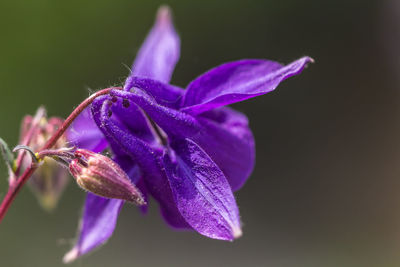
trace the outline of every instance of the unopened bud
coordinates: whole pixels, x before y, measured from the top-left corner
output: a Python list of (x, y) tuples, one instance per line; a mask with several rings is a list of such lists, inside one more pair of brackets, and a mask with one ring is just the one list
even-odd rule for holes
[(75, 151), (76, 158), (70, 163), (69, 167), (71, 174), (75, 177), (78, 184), (83, 189), (100, 196), (107, 198), (121, 199), (138, 205), (142, 205), (146, 204), (139, 190), (132, 184), (127, 175), (116, 162), (105, 156), (83, 149), (79, 149)]

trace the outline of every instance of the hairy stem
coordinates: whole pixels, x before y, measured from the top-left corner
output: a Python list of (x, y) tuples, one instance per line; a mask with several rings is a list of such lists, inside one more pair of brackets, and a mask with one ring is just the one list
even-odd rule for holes
[(113, 89), (121, 90), (123, 88), (117, 87), (113, 87), (105, 89), (104, 89), (97, 92), (89, 97), (80, 104), (67, 118), (62, 125), (58, 130), (47, 142), (41, 150), (50, 149), (58, 140), (64, 133), (66, 130), (78, 116), (83, 110), (87, 107), (99, 96), (109, 94), (109, 92)]
[[(73, 111), (67, 118), (62, 125), (57, 131), (46, 143), (39, 151), (39, 155), (41, 151), (49, 149), (54, 146), (60, 137), (64, 134), (67, 129), (83, 110), (87, 107), (98, 97), (102, 95), (107, 95), (112, 89), (116, 89), (120, 90), (123, 88), (117, 87), (113, 87), (111, 88), (103, 89), (93, 94), (82, 102), (78, 107), (73, 110)], [(32, 162), (31, 166), (26, 169), (21, 176), (16, 179), (9, 187), (8, 191), (0, 205), (0, 222), (1, 222), (8, 210), (16, 196), (22, 187), (31, 176), (38, 167), (38, 165)]]

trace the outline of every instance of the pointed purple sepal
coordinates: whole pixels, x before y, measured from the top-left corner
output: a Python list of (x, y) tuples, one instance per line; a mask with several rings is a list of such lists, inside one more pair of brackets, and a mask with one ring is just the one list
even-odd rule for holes
[(167, 175), (174, 197), (177, 206), (180, 212), (185, 219), (191, 226), (195, 230), (201, 234), (211, 238), (226, 240), (232, 240), (242, 235), (238, 208), (228, 182), (220, 169), (197, 144), (188, 139), (185, 140), (178, 140), (172, 143), (173, 152), (164, 156), (164, 163)]
[(231, 104), (273, 91), (282, 81), (301, 72), (307, 64), (314, 61), (309, 57), (303, 57), (285, 66), (273, 61), (265, 60), (243, 60), (227, 63), (214, 68), (198, 77), (189, 84), (183, 100), (182, 111), (192, 114), (198, 114), (222, 106)]
[(124, 89), (131, 88), (131, 81), (134, 76), (144, 77), (166, 82), (170, 81), (174, 68), (180, 56), (180, 40), (174, 28), (172, 20), (171, 10), (166, 6), (162, 6), (158, 11), (156, 20), (154, 25), (141, 47), (133, 64), (132, 69), (132, 73), (125, 83)]
[(97, 247), (105, 243), (111, 236), (115, 228), (119, 212), (123, 204), (123, 200), (113, 199), (107, 199), (88, 193), (86, 200), (82, 219), (79, 228), (79, 236), (77, 242), (73, 248), (64, 256), (63, 261), (65, 263), (69, 263), (75, 260), (79, 257), (91, 251)]

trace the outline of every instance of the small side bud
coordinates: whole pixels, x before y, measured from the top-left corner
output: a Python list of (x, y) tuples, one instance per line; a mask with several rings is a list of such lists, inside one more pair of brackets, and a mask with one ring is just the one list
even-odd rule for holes
[(76, 181), (80, 187), (86, 190), (102, 197), (120, 199), (139, 205), (144, 205), (146, 204), (139, 190), (132, 184), (127, 175), (116, 162), (105, 156), (83, 149), (79, 149), (75, 151), (76, 159), (72, 160), (69, 166), (70, 173), (76, 178)]
[[(30, 153), (31, 157), (25, 156), (21, 166), (21, 171), (25, 170), (34, 160), (34, 162), (38, 160), (37, 155), (35, 152), (45, 145), (46, 141), (60, 128), (63, 123), (63, 119), (55, 117), (47, 118), (45, 107), (40, 107), (34, 116), (27, 115), (23, 119), (21, 125), (20, 139), (19, 143), (24, 146), (17, 146), (16, 149), (24, 149), (18, 154), (22, 157), (21, 153)], [(40, 167), (31, 177), (28, 182), (29, 186), (37, 198), (41, 206), (47, 211), (52, 211), (56, 206), (69, 180), (69, 175), (67, 170), (50, 159), (40, 160)], [(63, 135), (53, 147), (56, 150), (64, 148), (68, 145), (66, 139)]]

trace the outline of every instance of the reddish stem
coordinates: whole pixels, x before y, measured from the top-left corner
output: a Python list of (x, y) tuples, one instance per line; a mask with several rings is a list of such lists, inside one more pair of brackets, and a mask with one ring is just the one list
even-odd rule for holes
[(31, 165), (30, 167), (26, 169), (24, 173), (18, 178), (18, 180), (11, 184), (10, 185), (8, 191), (1, 204), (0, 209), (0, 222), (1, 222), (9, 208), (18, 193), (22, 187), (28, 179), (34, 172), (37, 168), (37, 166)]
[[(108, 94), (113, 89), (123, 89), (119, 87), (113, 87), (111, 88), (104, 89), (97, 92), (86, 99), (72, 112), (57, 131), (46, 143), (39, 151), (39, 153), (44, 150), (49, 149), (56, 144), (58, 140), (64, 133), (71, 124), (85, 108), (89, 106), (97, 97)], [(25, 170), (23, 174), (19, 177), (10, 185), (7, 193), (2, 202), (0, 206), (0, 222), (1, 222), (8, 210), (13, 201), (18, 193), (22, 187), (34, 172), (38, 166), (32, 163), (31, 166)]]
[(86, 99), (70, 114), (58, 130), (47, 142), (41, 150), (50, 149), (58, 140), (77, 117), (77, 116), (99, 96), (109, 94), (109, 93), (112, 89), (116, 89), (120, 90), (123, 88), (117, 87), (113, 87), (105, 89), (104, 89), (97, 92)]

